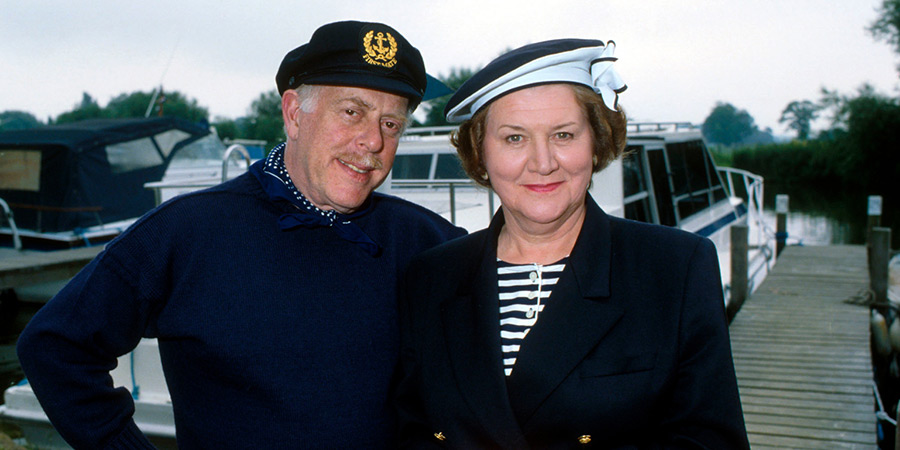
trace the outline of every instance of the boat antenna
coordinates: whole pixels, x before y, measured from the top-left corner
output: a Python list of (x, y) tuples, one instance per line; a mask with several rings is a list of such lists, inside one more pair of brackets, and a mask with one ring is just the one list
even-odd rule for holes
[(168, 60), (161, 75), (160, 80), (158, 84), (159, 88), (155, 87), (153, 92), (147, 109), (144, 116), (145, 118), (149, 117), (152, 111), (158, 97), (162, 90), (162, 84), (165, 77), (168, 71), (178, 46), (181, 40), (181, 35), (179, 32), (179, 36), (174, 45), (171, 52)]

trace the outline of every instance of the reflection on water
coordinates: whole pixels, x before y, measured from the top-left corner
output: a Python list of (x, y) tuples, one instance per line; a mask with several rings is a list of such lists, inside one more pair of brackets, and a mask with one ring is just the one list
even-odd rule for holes
[[(766, 222), (774, 229), (775, 225), (774, 212), (775, 198), (776, 194), (786, 194), (790, 198), (787, 226), (788, 244), (819, 245), (842, 244), (863, 245), (866, 241), (868, 193), (842, 190), (838, 188), (828, 189), (779, 185), (767, 181), (765, 187)], [(895, 206), (896, 199), (883, 194), (883, 203), (881, 226), (893, 228), (892, 248), (897, 248), (900, 244), (900, 209)]]
[[(819, 246), (837, 244), (860, 244), (863, 242), (854, 242), (855, 233), (850, 224), (846, 223), (841, 223), (832, 218), (807, 214), (802, 212), (789, 212), (786, 223), (788, 236), (787, 245), (806, 245)], [(767, 224), (774, 230), (776, 225), (775, 211), (771, 210), (765, 210), (763, 216)]]

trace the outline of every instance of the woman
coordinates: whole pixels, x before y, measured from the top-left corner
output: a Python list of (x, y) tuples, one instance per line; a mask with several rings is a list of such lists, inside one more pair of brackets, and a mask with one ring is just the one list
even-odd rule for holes
[(493, 61), (462, 86), (447, 105), (448, 120), (464, 120), (454, 141), (466, 171), (475, 181), (496, 191), (503, 204), (488, 228), (430, 250), (412, 262), (401, 295), (402, 362), (397, 400), (403, 444), (412, 447), (435, 445), (453, 448), (670, 447), (723, 449), (748, 447), (732, 362), (715, 249), (709, 240), (679, 230), (607, 216), (587, 193), (592, 175), (620, 156), (625, 145), (625, 116), (616, 106), (617, 94), (625, 87), (612, 68), (614, 43), (569, 39), (538, 43), (517, 49)]

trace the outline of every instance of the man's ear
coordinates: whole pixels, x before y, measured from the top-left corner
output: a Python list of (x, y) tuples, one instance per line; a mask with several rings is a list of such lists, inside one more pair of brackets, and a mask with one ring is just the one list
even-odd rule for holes
[(300, 104), (297, 92), (292, 89), (287, 89), (282, 96), (282, 112), (286, 136), (288, 139), (295, 140), (299, 139), (299, 116), (302, 112), (300, 108)]

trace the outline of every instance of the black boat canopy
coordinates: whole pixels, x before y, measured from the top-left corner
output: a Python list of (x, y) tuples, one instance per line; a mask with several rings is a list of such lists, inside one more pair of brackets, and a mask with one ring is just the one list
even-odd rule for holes
[(180, 119), (161, 117), (142, 119), (102, 119), (24, 130), (0, 132), (0, 197), (10, 205), (19, 228), (45, 232), (70, 231), (140, 216), (155, 206), (154, 194), (143, 187), (145, 183), (160, 180), (174, 156), (182, 152), (223, 153), (222, 143), (206, 128)]

